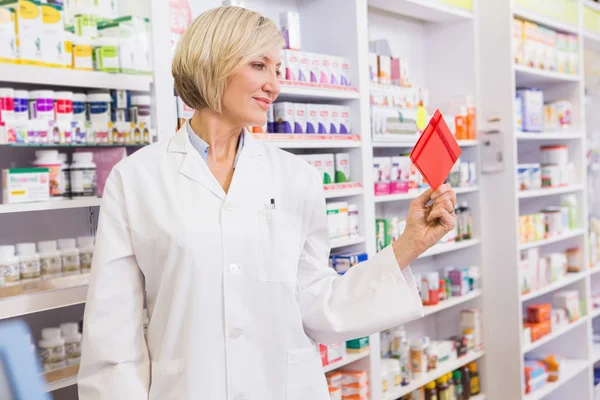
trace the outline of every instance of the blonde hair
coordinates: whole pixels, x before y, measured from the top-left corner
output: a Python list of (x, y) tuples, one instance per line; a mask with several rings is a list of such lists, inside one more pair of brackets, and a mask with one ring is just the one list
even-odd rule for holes
[(226, 6), (210, 10), (197, 17), (188, 28), (181, 39), (175, 53), (172, 65), (172, 72), (176, 89), (183, 102), (194, 109), (208, 108), (221, 113), (221, 102), (228, 80), (238, 67), (263, 54), (266, 50), (283, 45), (283, 38), (274, 22), (258, 13), (244, 8), (233, 6)]

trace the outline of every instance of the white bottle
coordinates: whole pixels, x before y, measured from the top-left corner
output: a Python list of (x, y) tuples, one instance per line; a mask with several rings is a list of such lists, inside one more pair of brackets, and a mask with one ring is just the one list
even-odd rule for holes
[(64, 276), (77, 275), (81, 273), (80, 260), (80, 254), (79, 250), (76, 246), (76, 243), (75, 239), (59, 239), (58, 242), (58, 247), (60, 251), (62, 259), (62, 270)]
[(49, 178), (50, 180), (49, 185), (50, 197), (57, 199), (64, 199), (64, 189), (63, 176), (61, 168), (61, 162), (59, 158), (59, 154), (57, 150), (39, 150), (35, 152), (36, 158), (33, 164), (39, 168), (47, 168), (49, 171)]
[(63, 195), (66, 199), (71, 197), (70, 170), (70, 165), (68, 162), (68, 157), (66, 153), (59, 153), (58, 157), (61, 163), (61, 178), (63, 185)]
[(80, 257), (81, 273), (89, 273), (91, 269), (92, 261), (94, 250), (94, 236), (88, 236), (86, 237), (77, 237), (77, 244), (80, 253)]
[(359, 234), (359, 223), (358, 206), (355, 204), (349, 204), (348, 209), (348, 230), (349, 236), (353, 237), (357, 237)]
[(43, 366), (45, 372), (67, 367), (66, 358), (65, 343), (63, 338), (61, 336), (61, 330), (58, 328), (46, 328), (42, 330), (42, 339), (38, 342), (40, 356)]
[(65, 343), (66, 361), (68, 365), (80, 364), (81, 359), (81, 348), (82, 336), (78, 329), (79, 327), (77, 323), (64, 323), (60, 325), (61, 332)]
[(35, 243), (20, 243), (16, 245), (17, 253), (19, 260), (19, 268), (22, 282), (39, 280), (41, 276), (40, 257), (36, 252), (36, 247)]
[(53, 240), (49, 241), (42, 241), (38, 242), (38, 248), (40, 259), (41, 279), (50, 279), (62, 276), (62, 260), (61, 253), (57, 249), (57, 242)]
[(73, 162), (71, 165), (70, 177), (71, 191), (71, 197), (92, 197), (96, 196), (96, 165), (93, 161), (93, 153), (89, 152), (78, 152), (73, 154)]
[(15, 246), (9, 245), (4, 246), (0, 246), (0, 274), (4, 279), (4, 285), (8, 286), (11, 285), (16, 285), (20, 283), (20, 274), (19, 259), (15, 255)]

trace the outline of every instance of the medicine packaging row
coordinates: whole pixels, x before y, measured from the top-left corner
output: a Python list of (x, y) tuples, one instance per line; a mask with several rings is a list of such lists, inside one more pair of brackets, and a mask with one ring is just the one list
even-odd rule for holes
[(328, 153), (322, 154), (302, 154), (298, 156), (303, 159), (318, 170), (323, 179), (323, 184), (344, 183), (351, 181), (351, 158), (349, 153), (336, 153), (334, 154)]
[(385, 55), (379, 55), (375, 53), (369, 53), (369, 66), (370, 82), (377, 83), (384, 85), (392, 85), (406, 87), (411, 87), (409, 77), (409, 67), (408, 60), (395, 58)]
[(299, 51), (286, 49), (281, 49), (281, 56), (282, 64), (281, 71), (284, 71), (281, 76), (282, 80), (341, 86), (351, 86), (349, 71), (349, 60), (342, 57)]
[[(373, 162), (373, 170), (375, 186), (375, 196), (404, 193), (408, 193), (411, 190), (422, 189), (426, 188), (427, 184), (424, 180), (421, 174), (411, 160), (409, 154), (391, 157), (374, 157)], [(465, 161), (459, 158), (452, 169), (446, 181), (454, 187), (467, 187), (475, 185), (477, 180), (476, 171), (476, 163)]]
[(515, 112), (516, 130), (520, 132), (538, 132), (547, 131), (549, 132), (569, 130), (572, 126), (572, 113), (573, 107), (571, 102), (566, 100), (560, 100), (544, 103), (544, 95), (542, 90), (534, 88), (521, 88), (517, 89), (515, 103)]
[[(556, 382), (561, 379), (566, 369), (565, 366), (568, 362), (563, 356), (552, 354), (541, 356), (533, 356), (528, 354), (525, 358), (524, 365), (525, 389), (525, 393), (528, 394), (539, 390), (545, 386), (550, 382)], [(535, 326), (534, 330), (529, 327), (526, 330), (538, 333), (542, 333), (546, 330), (549, 320), (542, 323), (534, 324), (528, 324)], [(527, 339), (531, 336), (527, 333), (523, 336)], [(557, 329), (559, 327), (557, 323), (553, 329)], [(524, 343), (530, 342), (525, 339)], [(565, 324), (560, 324), (564, 326)]]
[(411, 109), (421, 105), (426, 108), (429, 106), (429, 91), (425, 88), (406, 87), (391, 85), (383, 85), (375, 83), (371, 83), (370, 90), (371, 105), (376, 106), (393, 107)]
[[(331, 400), (344, 400), (348, 399), (363, 400), (369, 400), (369, 375), (367, 371), (361, 370), (342, 370), (340, 371), (334, 371), (326, 374), (326, 378)], [(333, 357), (339, 357), (340, 351), (333, 350)], [(367, 343), (366, 347), (363, 351), (369, 350), (368, 349), (368, 337), (362, 339)], [(327, 353), (331, 353), (330, 346), (327, 346)], [(350, 351), (349, 347), (346, 351)]]
[(524, 65), (535, 68), (569, 74), (577, 74), (579, 69), (579, 40), (576, 35), (561, 33), (549, 28), (544, 27), (532, 22), (514, 18), (513, 21), (513, 44), (512, 42), (514, 61), (517, 64)]
[(553, 330), (558, 330), (575, 321), (582, 317), (582, 310), (580, 309), (579, 292), (576, 290), (562, 290), (554, 293), (552, 297), (552, 304), (546, 303), (528, 305), (524, 311), (526, 317), (523, 326), (523, 343), (528, 344), (534, 342), (550, 334)]
[(327, 203), (326, 208), (329, 232), (329, 238), (334, 239), (355, 238), (360, 236), (360, 229), (358, 205), (349, 203), (344, 201)]
[(0, 246), (0, 287), (15, 285), (65, 276), (84, 274), (90, 272), (93, 257), (95, 237), (83, 236), (76, 239), (72, 238), (56, 240), (48, 240), (35, 243), (29, 242)]
[(535, 292), (542, 289), (551, 284), (558, 282), (562, 279), (569, 273), (576, 273), (583, 270), (583, 262), (582, 253), (579, 247), (572, 247), (563, 252), (553, 252), (543, 255), (540, 254), (539, 248), (530, 249), (521, 253), (520, 259), (518, 264), (521, 284), (521, 294), (525, 294)]
[(285, 102), (274, 103), (267, 113), (267, 125), (261, 128), (262, 132), (279, 133), (320, 134), (348, 134), (352, 132), (351, 123), (351, 114), (349, 106), (328, 105), (320, 104), (309, 104)]
[(60, 369), (66, 368), (67, 366), (80, 364), (81, 358), (81, 349), (82, 335), (80, 331), (80, 323), (75, 322), (61, 323), (59, 327), (51, 327), (42, 329), (41, 334), (41, 340), (38, 341), (38, 348), (40, 360), (42, 364), (44, 372), (48, 372)]
[(546, 207), (538, 213), (519, 216), (519, 239), (520, 243), (529, 243), (560, 236), (560, 235), (579, 228), (580, 224), (579, 207), (579, 202), (576, 195), (567, 195), (562, 197), (558, 206)]

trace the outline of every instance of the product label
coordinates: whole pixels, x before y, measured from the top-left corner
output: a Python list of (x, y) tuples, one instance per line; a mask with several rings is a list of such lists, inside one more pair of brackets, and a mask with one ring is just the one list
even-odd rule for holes
[(40, 266), (41, 274), (42, 278), (50, 277), (54, 277), (60, 275), (62, 270), (62, 265), (60, 256), (52, 256), (48, 257), (42, 257), (40, 260)]
[(90, 271), (92, 263), (93, 253), (91, 252), (81, 252), (80, 256), (81, 268), (82, 273), (87, 273)]
[(81, 356), (81, 342), (77, 341), (66, 343), (65, 342), (65, 347), (66, 357), (69, 359), (79, 359)]
[(73, 68), (78, 69), (89, 70), (93, 70), (92, 47), (83, 45), (73, 45), (73, 57), (74, 61), (73, 64)]
[(21, 275), (21, 279), (24, 280), (36, 279), (40, 278), (40, 260), (35, 260), (37, 261), (21, 262), (20, 261), (19, 266)]
[(53, 347), (39, 348), (39, 355), (43, 364), (44, 372), (46, 372), (66, 367), (66, 354), (64, 346), (57, 346)]
[(16, 284), (20, 282), (20, 268), (18, 264), (11, 264), (7, 265), (0, 265), (0, 273), (4, 278), (5, 285)]
[(62, 268), (63, 272), (67, 273), (72, 272), (77, 272), (77, 274), (80, 270), (80, 258), (78, 254), (73, 254), (71, 255), (62, 255)]
[(72, 169), (71, 174), (71, 192), (73, 197), (80, 196), (94, 196), (96, 193), (96, 169)]

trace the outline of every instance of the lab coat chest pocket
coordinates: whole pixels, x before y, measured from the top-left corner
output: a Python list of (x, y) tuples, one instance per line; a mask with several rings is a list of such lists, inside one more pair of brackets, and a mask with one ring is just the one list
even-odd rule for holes
[(158, 361), (152, 361), (152, 377), (149, 398), (149, 400), (186, 400), (184, 361), (181, 359), (176, 360)]
[(321, 363), (320, 353), (314, 347), (306, 348), (288, 351), (287, 356), (288, 365), (287, 376), (286, 400), (295, 400), (318, 399), (323, 398), (323, 393), (327, 393), (327, 386)]
[(262, 282), (294, 283), (296, 279), (297, 268), (300, 252), (300, 244), (299, 246), (301, 222), (297, 216), (279, 210), (261, 209), (259, 213), (259, 248), (260, 252), (259, 279)]

